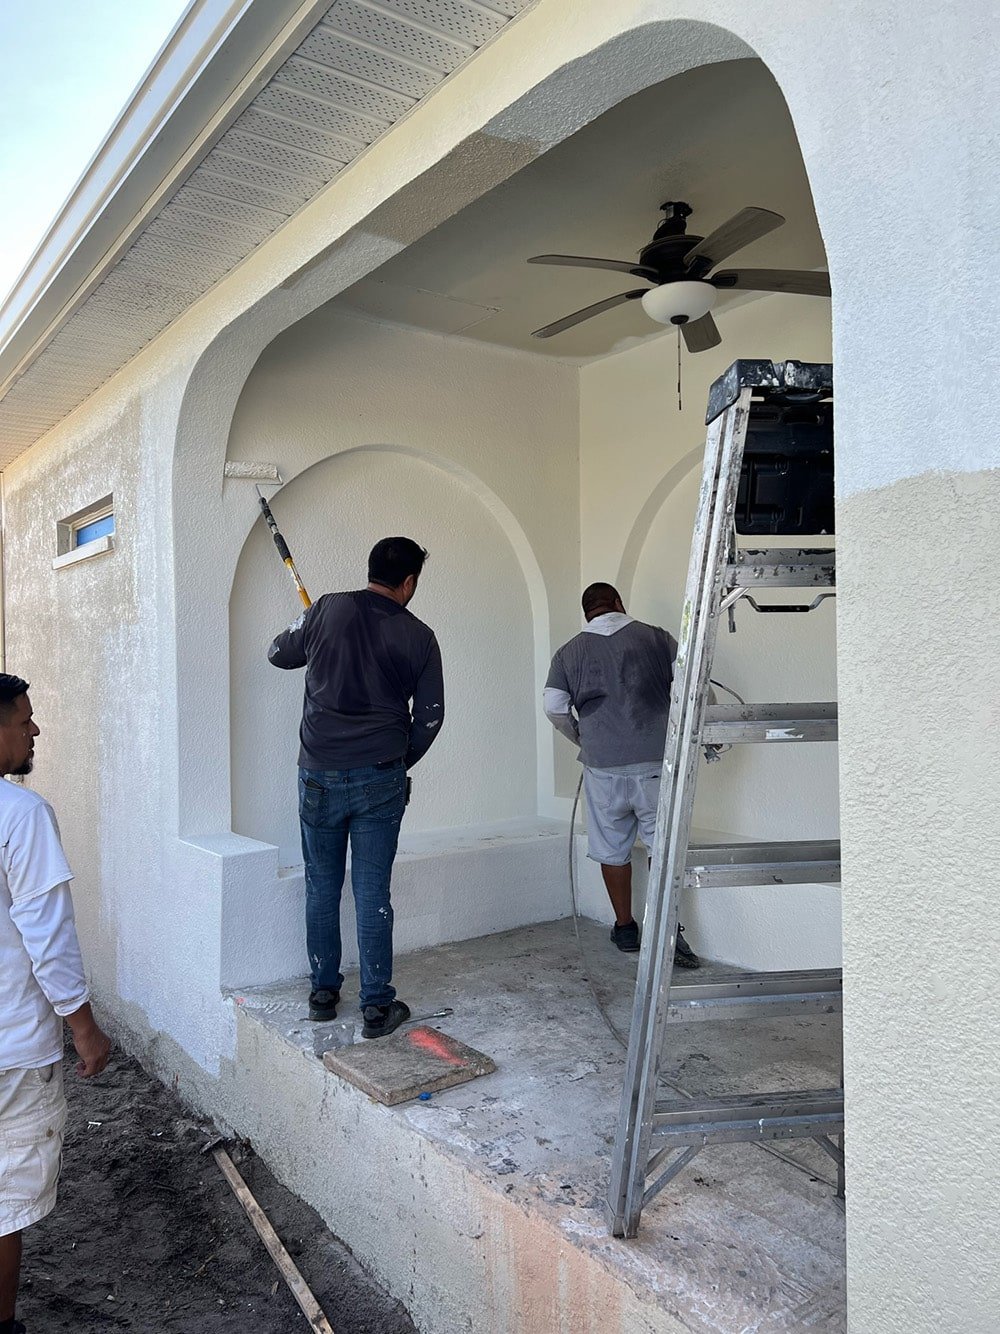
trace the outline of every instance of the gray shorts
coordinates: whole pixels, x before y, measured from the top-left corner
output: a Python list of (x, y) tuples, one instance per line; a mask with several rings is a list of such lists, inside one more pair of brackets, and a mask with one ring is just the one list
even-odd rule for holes
[(584, 791), (588, 829), (588, 857), (605, 865), (625, 865), (630, 861), (632, 849), (638, 835), (648, 850), (652, 848), (660, 783), (660, 773), (641, 776), (609, 773), (584, 769)]

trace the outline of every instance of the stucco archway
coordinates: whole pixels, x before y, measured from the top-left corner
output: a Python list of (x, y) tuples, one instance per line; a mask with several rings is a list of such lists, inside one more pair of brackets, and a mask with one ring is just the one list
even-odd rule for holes
[[(630, 94), (700, 65), (755, 54), (739, 35), (710, 23), (672, 19), (633, 27), (557, 70), (380, 206), (360, 225), (325, 247), (218, 334), (200, 358), (188, 381), (178, 423), (173, 479), (176, 616), (180, 632), (186, 621), (211, 617), (223, 624), (240, 523), (219, 486), (230, 425), (243, 384), (263, 349), (284, 330), (458, 210)], [(178, 817), (180, 833), (228, 829), (228, 710), (219, 706), (228, 696), (228, 663), (223, 642), (206, 659), (204, 647), (194, 653), (179, 633), (177, 668), (179, 753), (197, 755), (196, 763), (178, 768)]]

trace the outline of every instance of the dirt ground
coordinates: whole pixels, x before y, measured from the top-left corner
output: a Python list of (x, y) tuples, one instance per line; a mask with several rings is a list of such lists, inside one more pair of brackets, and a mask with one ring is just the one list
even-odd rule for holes
[[(293, 1334), (310, 1328), (213, 1159), (199, 1152), (211, 1135), (207, 1127), (188, 1116), (180, 1101), (132, 1061), (116, 1051), (105, 1073), (87, 1082), (74, 1075), (75, 1059), (68, 1052), (64, 1064), (69, 1111), (59, 1202), (53, 1215), (26, 1231), (18, 1315), (30, 1334), (178, 1331), (184, 1334)], [(373, 1283), (312, 1209), (279, 1185), (252, 1151), (233, 1152), (240, 1171), (315, 1295), (336, 1334), (413, 1334), (414, 1327), (404, 1309)]]

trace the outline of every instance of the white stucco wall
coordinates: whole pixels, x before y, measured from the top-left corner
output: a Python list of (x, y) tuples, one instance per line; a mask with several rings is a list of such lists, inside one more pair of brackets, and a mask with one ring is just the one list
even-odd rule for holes
[[(85, 941), (101, 994), (134, 1045), (206, 1107), (216, 1105), (230, 1044), (218, 995), (223, 871), (241, 856), (224, 843), (230, 819), (227, 615), (233, 572), (245, 533), (220, 494), (226, 438), (243, 381), (274, 336), (462, 205), (632, 91), (701, 62), (757, 51), (778, 79), (797, 127), (830, 262), (838, 391), (838, 664), (844, 889), (850, 1327), (853, 1334), (992, 1334), (1000, 1323), (1000, 1276), (995, 1263), (1000, 1170), (995, 1149), (1000, 1090), (994, 1036), (1000, 1026), (995, 971), (1000, 905), (990, 889), (997, 876), (997, 624), (984, 575), (997, 548), (1000, 452), (994, 432), (999, 256), (989, 231), (996, 214), (998, 111), (995, 14), (983, 3), (956, 7), (857, 0), (778, 16), (765, 0), (620, 0), (542, 0), (10, 470), (8, 480), (8, 666), (33, 677), (43, 723), (58, 694), (67, 700), (49, 759), (41, 746), (37, 785), (57, 802), (76, 867)], [(58, 585), (32, 532), (110, 489), (107, 479), (128, 458), (139, 525), (133, 554)], [(83, 592), (98, 577), (114, 583), (108, 625), (96, 631)], [(100, 812), (80, 790), (80, 761), (101, 776)]]
[[(575, 470), (577, 454), (577, 374), (575, 368), (429, 334), (352, 318), (326, 307), (285, 334), (265, 352), (242, 392), (229, 439), (229, 458), (275, 460), (289, 481), (272, 505), (311, 593), (364, 586), (366, 553), (381, 535), (411, 534), (432, 552), (412, 609), (438, 634), (446, 670), (446, 723), (441, 738), (416, 772), (406, 833), (536, 816), (551, 797), (554, 737), (535, 707), (552, 636), (572, 628), (578, 540), (577, 496), (562, 480)], [(231, 481), (226, 488), (243, 491), (251, 533), (238, 565), (231, 604), (233, 829), (280, 846), (282, 865), (299, 863), (294, 777), (302, 673), (278, 673), (264, 661), (262, 647), (297, 611), (297, 599), (265, 529), (255, 518), (253, 485)], [(262, 738), (268, 746), (268, 763), (259, 761)]]

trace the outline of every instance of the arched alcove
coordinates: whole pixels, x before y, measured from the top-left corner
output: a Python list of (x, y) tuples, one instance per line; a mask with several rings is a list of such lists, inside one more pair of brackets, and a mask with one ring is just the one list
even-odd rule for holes
[[(397, 533), (412, 536), (432, 553), (410, 609), (434, 629), (441, 645), (446, 677), (446, 722), (441, 738), (414, 773), (414, 793), (405, 824), (406, 833), (534, 816), (536, 805), (536, 772), (532, 608), (517, 555), (496, 518), (473, 491), (454, 475), (409, 452), (373, 447), (332, 456), (301, 473), (274, 500), (275, 515), (294, 546), (298, 567), (312, 594), (364, 586), (367, 552), (379, 537)], [(231, 770), (234, 831), (278, 846), (281, 866), (300, 863), (294, 772), (303, 682), (302, 672), (278, 672), (264, 658), (269, 639), (298, 613), (295, 595), (265, 527), (258, 523), (249, 534), (237, 567), (230, 602)]]

